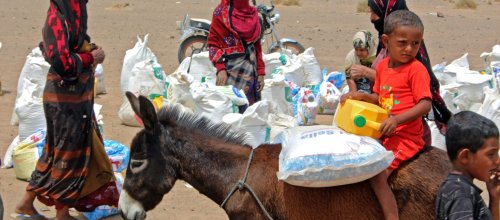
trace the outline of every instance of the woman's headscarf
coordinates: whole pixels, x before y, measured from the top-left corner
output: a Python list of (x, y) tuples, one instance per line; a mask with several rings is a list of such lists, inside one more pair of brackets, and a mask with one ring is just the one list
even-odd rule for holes
[(375, 40), (373, 36), (370, 32), (366, 30), (363, 30), (356, 33), (353, 38), (353, 47), (356, 48), (362, 48), (368, 50), (369, 57), (372, 56), (376, 56), (376, 53)]
[[(435, 121), (438, 122), (437, 125), (441, 128), (440, 122), (446, 124), (451, 116), (451, 112), (447, 108), (445, 103), (441, 97), (439, 91), (440, 84), (433, 72), (428, 54), (423, 40), (421, 46), (417, 55), (416, 58), (418, 60), (425, 66), (429, 74), (431, 80), (432, 106)], [(377, 21), (373, 21), (375, 27), (379, 33), (379, 43), (377, 51), (377, 56), (383, 46), (381, 40), (381, 36), (383, 33), (383, 25), (386, 17), (391, 13), (398, 10), (409, 10), (406, 4), (406, 0), (368, 0), (368, 4), (374, 13), (380, 17)]]
[(381, 37), (383, 33), (384, 27), (384, 23), (385, 19), (388, 15), (394, 11), (401, 10), (408, 10), (408, 8), (405, 0), (368, 0), (368, 4), (372, 11), (377, 15), (378, 15), (379, 19), (373, 22), (375, 28), (378, 32), (379, 40), (379, 44), (377, 50), (377, 54), (378, 54), (383, 46), (381, 42)]
[(240, 35), (246, 42), (253, 42), (260, 37), (261, 27), (259, 17), (256, 8), (250, 5), (249, 0), (224, 0), (222, 1), (228, 4), (232, 4), (232, 10), (230, 18), (231, 20), (232, 26)]

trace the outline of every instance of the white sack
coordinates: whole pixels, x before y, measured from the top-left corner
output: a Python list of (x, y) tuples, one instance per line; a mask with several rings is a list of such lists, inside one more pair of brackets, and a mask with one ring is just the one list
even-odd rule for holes
[[(46, 81), (46, 77), (51, 64), (46, 62), (39, 47), (35, 47), (30, 54), (28, 54), (25, 62), (22, 69), (18, 80), (16, 100), (15, 103), (17, 103), (23, 92), (26, 91), (25, 79), (36, 85), (39, 91), (34, 92), (40, 95), (37, 97), (41, 98), (42, 96)], [(19, 122), (18, 116), (15, 112), (15, 110), (13, 110), (11, 121), (11, 125), (17, 125)]]
[(314, 48), (311, 47), (306, 49), (303, 53), (298, 55), (298, 59), (299, 59), (304, 69), (305, 77), (303, 84), (306, 85), (316, 85), (322, 82), (323, 77), (322, 74), (320, 65), (316, 58), (314, 54)]
[[(187, 72), (193, 76), (195, 81), (200, 82), (205, 82), (215, 86), (216, 82), (216, 75), (217, 71), (209, 58), (209, 52), (205, 51), (197, 54), (193, 54), (192, 59), (188, 57), (179, 65), (186, 70), (184, 71)], [(190, 65), (189, 72), (188, 70), (189, 64)]]
[(96, 87), (96, 92), (95, 90), (96, 95), (102, 94), (106, 94), (105, 82), (104, 71), (102, 64), (97, 64), (95, 71)]
[(16, 136), (9, 146), (4, 156), (2, 167), (3, 168), (12, 168), (13, 166), (12, 155), (15, 148), (19, 143), (20, 141), (19, 135), (17, 136)]
[(277, 174), (278, 179), (293, 185), (308, 187), (326, 187), (342, 185), (354, 183), (369, 179), (388, 167), (394, 158), (393, 153), (387, 150), (382, 146), (375, 139), (349, 134), (337, 128), (326, 126), (312, 126), (308, 127), (297, 127), (289, 129), (279, 135), (283, 147), (279, 157), (279, 170)]
[(29, 136), (34, 133), (39, 129), (46, 129), (46, 121), (43, 106), (43, 100), (42, 96), (43, 92), (43, 86), (32, 82), (26, 78), (24, 78), (24, 85), (25, 89), (22, 94), (19, 98), (14, 107), (15, 111), (19, 118), (19, 132), (20, 140), (23, 140)]
[(284, 79), (284, 77), (280, 76), (276, 76), (271, 79), (266, 79), (264, 88), (261, 94), (263, 100), (267, 100), (272, 102), (276, 104), (277, 113), (280, 113), (292, 116), (293, 114), (293, 99), (292, 90), (290, 86)]
[(124, 58), (121, 72), (121, 76), (120, 80), (121, 90), (124, 95), (129, 88), (129, 80), (132, 75), (132, 70), (135, 64), (144, 61), (148, 60), (152, 60), (156, 61), (156, 57), (151, 50), (147, 47), (148, 41), (148, 34), (144, 35), (144, 40), (141, 40), (138, 36), (137, 38), (138, 40), (135, 45), (132, 49), (127, 50)]

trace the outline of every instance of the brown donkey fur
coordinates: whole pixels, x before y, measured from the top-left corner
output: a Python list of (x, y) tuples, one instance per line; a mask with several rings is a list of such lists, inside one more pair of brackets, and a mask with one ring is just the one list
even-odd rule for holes
[[(161, 109), (157, 116), (151, 103), (144, 97), (135, 98), (132, 94), (127, 94), (134, 110), (144, 122), (146, 128), (138, 133), (132, 142), (131, 151), (131, 160), (123, 188), (129, 196), (140, 203), (145, 211), (153, 209), (161, 200), (164, 194), (168, 193), (177, 179), (182, 179), (215, 202), (220, 205), (233, 186), (243, 177), (250, 151), (250, 147), (244, 147), (245, 140), (241, 133), (232, 131), (226, 125), (216, 124), (207, 119), (185, 112), (178, 106)], [(364, 181), (356, 184), (324, 188), (309, 188), (293, 186), (277, 180), (276, 173), (278, 169), (278, 158), (282, 145), (263, 145), (256, 149), (247, 181), (274, 219), (310, 220), (330, 219), (383, 219), (382, 210), (368, 182)], [(437, 189), (451, 167), (444, 151), (427, 146), (422, 152), (396, 170), (389, 180), (397, 200), (400, 219), (434, 219), (434, 201)], [(266, 219), (262, 211), (248, 191), (242, 190), (235, 193), (223, 208), (230, 219)], [(146, 167), (139, 172), (133, 173), (130, 168)]]

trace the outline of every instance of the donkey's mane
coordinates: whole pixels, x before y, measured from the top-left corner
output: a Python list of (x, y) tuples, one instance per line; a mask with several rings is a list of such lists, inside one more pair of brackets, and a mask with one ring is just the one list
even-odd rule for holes
[(217, 123), (213, 121), (208, 118), (195, 114), (185, 109), (182, 105), (178, 104), (174, 104), (166, 107), (162, 107), (158, 113), (158, 119), (161, 124), (174, 124), (178, 126), (182, 127), (186, 129), (195, 129), (200, 131), (208, 136), (213, 137), (220, 138), (228, 142), (241, 145), (249, 145), (248, 135), (244, 131), (240, 131), (232, 129), (231, 126), (223, 123)]

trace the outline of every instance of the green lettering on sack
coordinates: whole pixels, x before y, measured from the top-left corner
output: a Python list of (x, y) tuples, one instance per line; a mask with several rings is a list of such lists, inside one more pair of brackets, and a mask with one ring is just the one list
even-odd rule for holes
[(291, 90), (291, 88), (290, 87), (286, 87), (284, 88), (285, 92), (285, 100), (290, 103), (293, 102), (293, 96)]
[(163, 73), (163, 71), (161, 67), (153, 67), (153, 70), (155, 78), (162, 80), (164, 80)]

